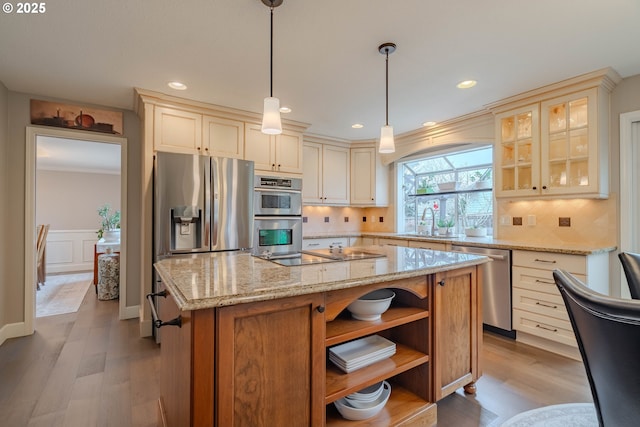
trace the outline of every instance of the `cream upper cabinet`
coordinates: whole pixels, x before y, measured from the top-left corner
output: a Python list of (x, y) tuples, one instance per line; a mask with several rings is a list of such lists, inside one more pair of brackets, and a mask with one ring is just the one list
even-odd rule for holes
[(205, 115), (203, 117), (203, 143), (204, 151), (213, 156), (225, 157), (243, 159), (244, 157), (244, 122), (240, 121)]
[(494, 152), (496, 167), (496, 182), (495, 187), (496, 197), (531, 196), (540, 194), (540, 148), (539, 125), (539, 105), (535, 104), (509, 111), (496, 115), (496, 131), (497, 144)]
[(349, 168), (350, 150), (345, 147), (309, 142), (304, 142), (303, 203), (311, 205), (323, 204), (338, 205), (349, 205)]
[(264, 172), (297, 174), (301, 174), (303, 169), (302, 142), (302, 133), (284, 130), (281, 135), (266, 135), (261, 132), (261, 126), (257, 124), (245, 123), (245, 159), (255, 161), (255, 170)]
[(618, 74), (609, 69), (576, 78), (566, 86), (552, 85), (548, 90), (542, 89), (506, 100), (494, 106), (496, 143), (494, 152), (496, 181), (495, 190), (496, 197), (584, 197), (607, 198), (609, 194), (609, 173), (608, 169), (609, 143), (609, 104), (610, 92), (619, 78)]
[(541, 180), (543, 192), (547, 194), (591, 194), (600, 197), (608, 197), (608, 176), (607, 151), (603, 151), (607, 146), (606, 141), (598, 141), (598, 116), (597, 89), (589, 90), (549, 100), (541, 103)]
[(196, 154), (200, 154), (204, 151), (202, 147), (202, 115), (192, 112), (158, 106), (155, 106), (154, 117), (154, 124), (153, 145), (155, 151), (163, 151)]
[(351, 157), (350, 167), (351, 175), (351, 205), (380, 206), (388, 206), (388, 174), (386, 169), (381, 165), (380, 160), (375, 147), (365, 147), (363, 148), (352, 148), (350, 153)]

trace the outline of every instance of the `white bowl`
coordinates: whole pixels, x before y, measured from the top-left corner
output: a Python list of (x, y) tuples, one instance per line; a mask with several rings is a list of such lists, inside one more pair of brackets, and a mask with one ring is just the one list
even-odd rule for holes
[(390, 307), (391, 301), (395, 296), (395, 293), (389, 289), (379, 289), (363, 296), (357, 300), (348, 305), (347, 309), (351, 312), (352, 317), (358, 320), (371, 321), (380, 319), (382, 313), (383, 313)]
[(352, 406), (356, 408), (367, 408), (371, 406), (373, 402), (377, 400), (383, 392), (384, 388), (384, 382), (380, 382), (352, 394), (345, 396), (345, 400)]
[(342, 417), (348, 420), (362, 420), (370, 418), (378, 414), (385, 406), (390, 396), (391, 390), (390, 384), (384, 380), (382, 394), (374, 401), (369, 403), (369, 406), (365, 408), (358, 408), (351, 406), (347, 400), (343, 398), (333, 402)]

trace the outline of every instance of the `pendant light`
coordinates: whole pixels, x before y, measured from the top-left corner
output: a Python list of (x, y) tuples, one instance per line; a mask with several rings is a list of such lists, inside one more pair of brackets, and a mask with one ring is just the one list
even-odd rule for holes
[(385, 125), (381, 128), (381, 132), (379, 148), (379, 153), (391, 153), (395, 152), (395, 146), (393, 132), (393, 127), (389, 125), (388, 116), (388, 60), (389, 54), (394, 52), (396, 49), (396, 44), (388, 42), (379, 46), (378, 51), (386, 56), (386, 77), (385, 81), (386, 87), (386, 92), (385, 96), (386, 100), (386, 118)]
[(274, 8), (280, 6), (283, 2), (283, 0), (261, 0), (263, 4), (264, 4), (270, 8), (270, 83), (270, 95), (264, 99), (264, 105), (262, 126), (261, 131), (266, 134), (282, 134), (282, 127), (280, 113), (280, 103), (279, 99), (273, 96), (273, 12)]

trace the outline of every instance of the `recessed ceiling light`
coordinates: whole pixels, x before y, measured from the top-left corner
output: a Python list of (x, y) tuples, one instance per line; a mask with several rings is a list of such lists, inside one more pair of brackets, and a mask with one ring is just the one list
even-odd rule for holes
[(473, 80), (466, 80), (457, 84), (457, 87), (461, 89), (471, 88), (477, 84), (477, 81)]
[(280, 107), (279, 111), (282, 113), (290, 113), (292, 111), (290, 107), (284, 106), (282, 107)]
[(423, 123), (422, 124), (423, 127), (427, 127), (436, 125), (436, 122), (432, 121), (428, 121)]
[(351, 126), (351, 127), (355, 129), (360, 129), (364, 127), (364, 125), (359, 123), (356, 123)]
[(187, 88), (187, 86), (183, 83), (175, 81), (173, 81), (168, 83), (168, 86), (173, 89), (178, 90), (186, 90)]

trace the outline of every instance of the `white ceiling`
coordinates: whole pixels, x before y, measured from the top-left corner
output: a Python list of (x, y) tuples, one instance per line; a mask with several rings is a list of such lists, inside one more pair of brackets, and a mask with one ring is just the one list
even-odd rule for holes
[[(625, 77), (640, 74), (640, 57), (637, 44), (640, 39), (640, 0), (394, 0), (284, 0), (274, 16), (274, 95), (294, 110), (287, 117), (310, 124), (309, 133), (352, 139), (376, 138), (385, 119), (384, 58), (378, 51), (378, 44), (395, 41), (398, 50), (389, 57), (389, 120), (397, 134), (416, 129), (426, 120), (441, 121), (484, 109), (484, 105), (512, 95), (609, 66)], [(269, 9), (259, 0), (176, 0), (96, 1), (58, 0), (46, 3), (46, 13), (37, 15), (0, 14), (0, 79), (9, 90), (121, 108), (132, 109), (135, 87), (168, 93), (182, 97), (261, 113), (262, 101), (269, 91)], [(174, 79), (187, 83), (187, 91), (174, 92), (165, 85)], [(454, 86), (465, 78), (479, 81), (476, 87), (462, 91)], [(366, 126), (358, 131), (349, 126), (358, 121)]]
[(37, 136), (37, 170), (43, 170), (111, 174), (121, 174), (121, 146), (117, 144), (104, 143), (44, 136)]

